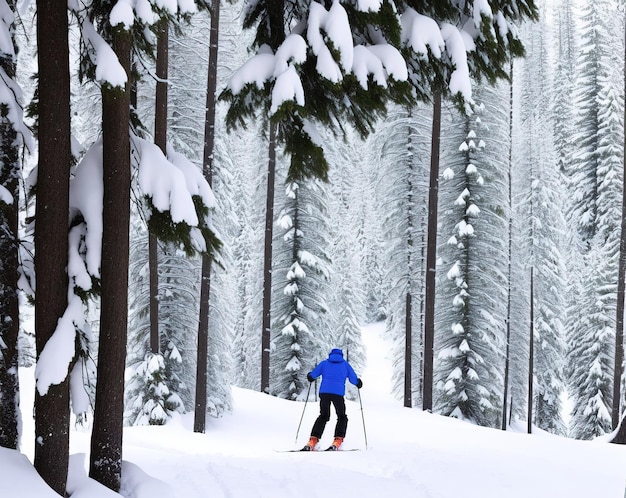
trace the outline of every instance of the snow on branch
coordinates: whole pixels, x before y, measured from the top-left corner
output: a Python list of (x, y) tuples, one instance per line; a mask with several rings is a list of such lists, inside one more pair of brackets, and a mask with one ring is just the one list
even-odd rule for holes
[(434, 57), (440, 59), (445, 48), (445, 43), (437, 22), (432, 18), (419, 14), (413, 8), (409, 8), (401, 15), (402, 37), (402, 41), (406, 44), (417, 54), (426, 58), (430, 49)]
[(312, 2), (310, 7), (307, 31), (307, 40), (311, 49), (317, 57), (317, 70), (320, 75), (334, 83), (341, 81), (342, 77), (341, 69), (335, 60), (327, 44), (326, 39), (332, 44), (332, 48), (339, 52), (340, 60), (343, 71), (347, 72), (351, 70), (353, 63), (354, 50), (348, 16), (342, 5), (335, 1), (328, 12), (320, 3)]
[(15, 17), (11, 9), (5, 0), (0, 0), (0, 52), (8, 55), (13, 58), (15, 57), (14, 47), (11, 35), (10, 26), (14, 23)]
[(1, 202), (8, 205), (12, 205), (14, 201), (14, 199), (12, 195), (7, 188), (2, 185), (0, 185), (0, 202)]
[(35, 373), (37, 390), (41, 396), (46, 395), (51, 385), (57, 385), (64, 381), (68, 376), (70, 365), (76, 354), (75, 350), (76, 330), (84, 327), (84, 317), (82, 301), (78, 296), (72, 294), (69, 299), (68, 305), (63, 315), (59, 320), (53, 334), (45, 345), (37, 362)]
[[(22, 100), (22, 90), (15, 80), (8, 75), (2, 67), (0, 67), (0, 104), (5, 105), (7, 110), (7, 118), (15, 131), (22, 139), (24, 144), (29, 150), (33, 150), (34, 142), (31, 132), (24, 124), (23, 119), (23, 108), (19, 101)], [(0, 0), (0, 52), (4, 58), (15, 61), (15, 52), (11, 32), (11, 27), (15, 20), (15, 17), (11, 9), (5, 0)], [(0, 195), (0, 200), (9, 204), (13, 201), (7, 202), (5, 195)]]
[(197, 226), (199, 221), (191, 196), (187, 188), (187, 181), (184, 172), (167, 159), (159, 147), (153, 143), (135, 136), (134, 142), (138, 149), (140, 155), (139, 172), (138, 178), (140, 187), (144, 194), (150, 198), (156, 209), (162, 212), (170, 211), (174, 223), (184, 222), (191, 226)]
[[(433, 18), (419, 14), (410, 7), (401, 15), (402, 35), (402, 41), (421, 57), (428, 58), (429, 51), (436, 59), (441, 59), (446, 52), (454, 68), (450, 76), (449, 89), (452, 94), (461, 94), (466, 101), (471, 101), (471, 83), (467, 55), (468, 51), (474, 50), (475, 46), (472, 33), (478, 33), (472, 21), (462, 30), (449, 23), (437, 23)], [(478, 18), (480, 21), (480, 14), (488, 14), (483, 7), (478, 11)]]
[(97, 140), (87, 152), (77, 167), (74, 176), (70, 182), (70, 215), (71, 221), (82, 217), (82, 223), (71, 222), (69, 239), (68, 274), (71, 283), (86, 291), (91, 290), (91, 276), (99, 277), (100, 273), (101, 253), (103, 224), (102, 219), (103, 191), (104, 193), (102, 157), (103, 151), (102, 140)]
[(452, 94), (460, 93), (467, 102), (471, 101), (471, 82), (467, 57), (467, 49), (464, 38), (458, 28), (450, 24), (442, 23), (441, 28), (441, 33), (446, 45), (446, 49), (455, 68), (450, 77), (449, 87)]
[(95, 73), (97, 81), (103, 84), (107, 83), (113, 87), (124, 87), (128, 79), (126, 72), (120, 63), (115, 53), (108, 43), (98, 34), (93, 25), (88, 19), (84, 18), (81, 21), (81, 30), (83, 38), (88, 49), (89, 56), (96, 69)]

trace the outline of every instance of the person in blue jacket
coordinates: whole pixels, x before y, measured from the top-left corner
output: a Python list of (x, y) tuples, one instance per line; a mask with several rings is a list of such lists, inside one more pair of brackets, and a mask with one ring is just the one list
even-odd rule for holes
[(309, 442), (304, 447), (301, 451), (310, 451), (314, 450), (324, 431), (326, 424), (330, 418), (330, 407), (332, 402), (337, 416), (337, 421), (334, 434), (334, 440), (328, 450), (338, 450), (344, 439), (346, 432), (348, 420), (346, 413), (345, 400), (344, 401), (346, 379), (360, 389), (364, 383), (358, 378), (352, 366), (345, 360), (341, 349), (332, 349), (327, 359), (319, 363), (307, 376), (307, 381), (312, 382), (321, 376), (322, 380), (319, 390), (320, 398), (320, 413), (313, 426)]

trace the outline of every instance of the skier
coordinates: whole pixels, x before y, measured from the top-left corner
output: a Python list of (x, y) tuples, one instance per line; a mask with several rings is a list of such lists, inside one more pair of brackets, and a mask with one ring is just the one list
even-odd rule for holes
[(330, 417), (330, 405), (333, 404), (337, 415), (337, 421), (335, 429), (333, 443), (326, 451), (335, 451), (339, 449), (345, 437), (348, 421), (344, 399), (346, 378), (360, 390), (363, 384), (360, 378), (358, 378), (353, 368), (343, 357), (342, 349), (332, 349), (327, 359), (319, 363), (312, 371), (307, 374), (307, 381), (312, 382), (321, 375), (322, 381), (319, 389), (320, 399), (320, 413), (313, 426), (309, 442), (303, 447), (301, 451), (313, 451), (322, 436), (325, 427)]

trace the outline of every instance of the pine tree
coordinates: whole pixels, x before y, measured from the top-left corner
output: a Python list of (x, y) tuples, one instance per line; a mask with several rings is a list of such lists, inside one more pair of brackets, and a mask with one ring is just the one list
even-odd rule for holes
[(327, 212), (323, 186), (316, 181), (300, 182), (287, 182), (278, 221), (282, 233), (275, 243), (275, 254), (273, 267), (274, 283), (277, 289), (273, 306), (275, 321), (273, 325), (271, 393), (286, 399), (299, 399), (308, 386), (306, 375), (315, 367), (315, 359), (321, 357), (329, 347), (329, 339), (333, 337), (325, 296), (328, 292), (329, 267), (327, 251), (329, 244), (329, 234), (326, 226)]
[[(594, 270), (581, 273), (582, 300), (588, 303), (575, 325), (569, 359), (568, 373), (575, 408), (572, 417), (572, 434), (579, 438), (589, 438), (609, 431), (611, 427), (612, 388), (615, 323), (617, 266), (619, 249), (619, 222), (621, 215), (623, 136), (622, 110), (624, 105), (619, 98), (621, 74), (615, 69), (621, 61), (616, 52), (609, 49), (618, 32), (613, 16), (607, 15), (607, 5), (602, 3), (587, 6), (583, 12), (581, 37), (583, 45), (579, 62), (580, 74), (576, 84), (576, 103), (580, 110), (577, 127), (581, 134), (576, 137), (578, 148), (572, 171), (573, 200), (572, 217), (577, 221), (585, 255), (584, 266)], [(588, 57), (588, 50), (597, 50), (593, 57)]]
[[(390, 283), (388, 294), (387, 330), (394, 341), (394, 358), (393, 391), (398, 397), (404, 393), (406, 406), (420, 405), (423, 368), (421, 358), (424, 308), (423, 298), (425, 281), (426, 222), (427, 214), (427, 186), (424, 180), (428, 177), (429, 139), (431, 117), (426, 106), (419, 105), (410, 110), (395, 108), (372, 141), (379, 156), (372, 159), (372, 164), (380, 164), (379, 177), (383, 198), (381, 205), (385, 238), (389, 241), (384, 254), (383, 265), (386, 269), (385, 279)], [(406, 305), (407, 295), (411, 303), (412, 328), (406, 329)], [(407, 336), (413, 352), (407, 364)], [(409, 369), (413, 374), (406, 378)]]
[(565, 291), (565, 271), (561, 249), (564, 243), (565, 223), (561, 210), (565, 203), (560, 180), (561, 172), (553, 132), (555, 128), (551, 113), (537, 113), (532, 110), (539, 104), (540, 108), (550, 109), (553, 76), (549, 71), (549, 60), (548, 47), (552, 45), (547, 37), (545, 26), (541, 23), (525, 26), (524, 34), (527, 50), (527, 58), (521, 64), (520, 78), (524, 87), (522, 94), (525, 105), (522, 118), (533, 122), (519, 131), (524, 145), (524, 162), (530, 173), (527, 185), (521, 190), (528, 192), (526, 201), (531, 218), (529, 222), (529, 243), (526, 248), (533, 269), (534, 313), (534, 373), (532, 409), (533, 415), (531, 422), (541, 429), (563, 435), (565, 431), (562, 415), (561, 399), (564, 389), (563, 359), (565, 351), (564, 338), (562, 295)]
[(508, 231), (506, 189), (506, 149), (500, 150), (507, 142), (504, 138), (508, 132), (508, 100), (501, 91), (478, 85), (475, 89), (476, 101), (488, 103), (479, 105), (471, 116), (452, 116), (443, 133), (444, 137), (442, 149), (443, 161), (447, 166), (443, 173), (442, 191), (440, 197), (442, 216), (442, 235), (447, 239), (441, 255), (447, 278), (440, 280), (438, 300), (437, 323), (438, 365), (436, 369), (437, 409), (443, 414), (469, 420), (479, 425), (499, 427), (502, 376), (501, 359), (504, 341), (504, 322), (506, 315), (506, 266), (508, 247), (506, 243)]
[[(329, 225), (332, 240), (329, 249), (332, 270), (330, 278), (330, 297), (328, 301), (334, 304), (329, 309), (332, 324), (333, 340), (331, 346), (342, 348), (345, 357), (357, 372), (362, 372), (366, 362), (366, 355), (361, 338), (361, 328), (366, 319), (365, 290), (367, 279), (363, 262), (365, 258), (364, 243), (364, 232), (362, 222), (366, 201), (367, 183), (363, 169), (367, 165), (365, 143), (352, 131), (347, 135), (351, 138), (346, 142), (332, 142), (330, 138), (326, 140), (329, 161), (332, 166), (329, 174), (332, 197), (329, 202)], [(347, 396), (351, 398), (355, 397), (354, 389), (348, 385)]]

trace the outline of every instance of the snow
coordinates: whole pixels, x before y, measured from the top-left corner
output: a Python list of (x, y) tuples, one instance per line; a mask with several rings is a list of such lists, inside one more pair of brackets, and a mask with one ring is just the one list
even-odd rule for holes
[[(107, 83), (114, 87), (124, 87), (127, 81), (127, 75), (110, 45), (97, 33), (92, 23), (85, 19), (81, 20), (82, 33), (86, 46), (89, 47), (89, 54), (96, 67), (95, 77), (98, 82), (103, 83)], [(115, 5), (119, 7), (115, 19), (111, 19), (112, 22), (120, 23), (126, 25), (128, 13), (121, 2)]]
[[(555, 498), (622, 497), (626, 480), (626, 452), (624, 447), (597, 440), (584, 442), (554, 436), (538, 431), (532, 435), (524, 434), (524, 424), (515, 425), (509, 432), (478, 427), (462, 421), (403, 407), (389, 395), (392, 375), (390, 345), (384, 338), (384, 324), (373, 324), (362, 329), (368, 355), (368, 366), (361, 374), (365, 386), (360, 392), (363, 409), (358, 401), (347, 401), (349, 424), (345, 447), (362, 451), (339, 453), (292, 453), (280, 451), (303, 446), (317, 413), (317, 403), (311, 399), (307, 404), (279, 399), (253, 391), (234, 388), (234, 414), (208, 421), (206, 434), (192, 433), (193, 414), (179, 415), (169, 425), (126, 428), (124, 440), (124, 459), (121, 495), (130, 498), (261, 498), (326, 497), (330, 488), (334, 496), (438, 498)], [(0, 447), (0, 495), (24, 498), (59, 498), (40, 479), (32, 466), (33, 426), (32, 415), (33, 369), (22, 369), (23, 454)], [(72, 425), (69, 487), (73, 498), (110, 498), (119, 495), (108, 490), (86, 476), (85, 470), (89, 448), (89, 433)], [(322, 447), (331, 443), (334, 414), (322, 439)], [(301, 415), (303, 420), (296, 442), (295, 437)]]
[(67, 307), (63, 315), (59, 320), (56, 328), (52, 336), (46, 343), (40, 355), (35, 372), (35, 376), (37, 380), (37, 389), (41, 396), (45, 395), (52, 384), (58, 384), (68, 377), (70, 364), (75, 354), (76, 327), (82, 327), (84, 319), (82, 300), (74, 294), (70, 299)]
[(2, 202), (8, 205), (12, 205), (14, 201), (13, 197), (9, 190), (4, 187), (4, 186), (0, 185), (0, 202)]

